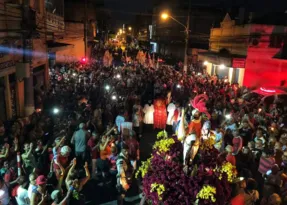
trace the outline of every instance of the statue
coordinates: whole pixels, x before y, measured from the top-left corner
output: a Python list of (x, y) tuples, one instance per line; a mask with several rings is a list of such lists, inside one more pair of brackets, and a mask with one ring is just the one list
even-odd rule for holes
[[(193, 118), (189, 124), (188, 127), (187, 132), (187, 136), (184, 141), (184, 165), (188, 165), (192, 162), (198, 151), (200, 144), (202, 136), (202, 118), (201, 116), (203, 112), (209, 119), (210, 116), (205, 105), (208, 99), (207, 95), (202, 94), (197, 96), (192, 100), (191, 99), (191, 104), (194, 109), (192, 112), (192, 116)], [(208, 127), (208, 124), (206, 124), (206, 127)]]

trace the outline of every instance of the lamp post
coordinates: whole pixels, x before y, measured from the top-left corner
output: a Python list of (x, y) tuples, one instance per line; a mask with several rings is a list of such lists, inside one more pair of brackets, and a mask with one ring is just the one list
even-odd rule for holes
[(188, 61), (188, 57), (187, 53), (188, 49), (189, 31), (190, 13), (190, 2), (189, 0), (189, 5), (187, 21), (186, 25), (185, 25), (170, 15), (166, 13), (162, 13), (161, 16), (162, 19), (165, 20), (169, 18), (173, 20), (179, 24), (184, 27), (185, 31), (185, 41), (184, 58), (184, 66), (183, 71), (186, 72), (187, 72)]

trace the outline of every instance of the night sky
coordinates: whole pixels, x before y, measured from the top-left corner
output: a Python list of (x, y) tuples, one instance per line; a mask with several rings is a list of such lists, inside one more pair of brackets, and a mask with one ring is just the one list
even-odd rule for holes
[[(133, 22), (135, 15), (141, 13), (147, 13), (152, 10), (153, 4), (153, 0), (104, 0), (105, 8), (106, 8), (112, 11), (112, 24), (118, 27), (124, 23), (128, 24)], [(226, 8), (241, 5), (252, 8), (254, 10), (261, 10), (267, 12), (282, 11), (287, 10), (287, 0), (191, 0), (192, 4), (211, 5), (216, 4)]]
[(105, 0), (105, 6), (106, 8), (111, 10), (112, 12), (112, 21), (114, 25), (118, 27), (124, 23), (128, 24), (133, 22), (134, 19), (136, 14), (145, 13), (149, 13), (147, 12), (152, 11), (152, 0)]

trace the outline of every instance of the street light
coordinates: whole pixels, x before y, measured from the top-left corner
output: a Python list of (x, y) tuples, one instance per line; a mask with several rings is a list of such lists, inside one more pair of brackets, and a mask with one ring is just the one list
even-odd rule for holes
[(131, 31), (132, 29), (132, 27), (128, 27), (128, 30)]
[(166, 19), (169, 17), (167, 13), (162, 13), (161, 18), (165, 20)]
[(161, 16), (162, 19), (165, 20), (169, 18), (170, 18), (179, 24), (184, 27), (185, 31), (185, 50), (184, 63), (184, 67), (183, 71), (186, 72), (187, 70), (188, 57), (187, 54), (188, 46), (189, 32), (189, 28), (190, 14), (189, 16), (190, 10), (190, 6), (189, 4), (189, 9), (187, 21), (187, 24), (185, 25), (170, 15), (166, 13), (162, 13)]

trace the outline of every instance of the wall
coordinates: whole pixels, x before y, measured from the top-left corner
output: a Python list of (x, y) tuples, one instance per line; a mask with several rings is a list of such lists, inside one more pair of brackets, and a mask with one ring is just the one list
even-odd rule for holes
[(57, 40), (59, 42), (74, 45), (72, 46), (74, 47), (63, 50), (57, 52), (56, 55), (56, 61), (59, 62), (67, 62), (78, 61), (83, 57), (85, 56), (84, 34), (84, 25), (81, 23), (65, 22), (65, 37), (66, 38)]
[(268, 86), (280, 86), (281, 80), (287, 80), (287, 60), (279, 59), (275, 57), (281, 50), (283, 43), (274, 45), (272, 42), (272, 38), (277, 35), (278, 36), (282, 36), (287, 33), (287, 27), (282, 26), (262, 25), (252, 25), (251, 30), (251, 34), (261, 33), (256, 38), (258, 43), (254, 44), (250, 44), (246, 61), (246, 67), (244, 79), (244, 85), (253, 87)]
[(249, 24), (241, 25), (235, 25), (235, 21), (230, 19), (230, 17), (227, 13), (224, 19), (221, 23), (221, 27), (219, 28), (215, 28), (211, 29), (210, 37), (210, 41), (209, 48), (211, 51), (218, 52), (223, 48), (227, 49), (230, 53), (235, 54), (242, 55), (246, 55), (249, 42), (250, 26)]
[(246, 67), (243, 85), (251, 87), (270, 86), (280, 86), (280, 82), (283, 80), (287, 80), (287, 60), (277, 59), (273, 58), (275, 54), (279, 52), (280, 49), (264, 49), (248, 48), (248, 56), (246, 60)]

